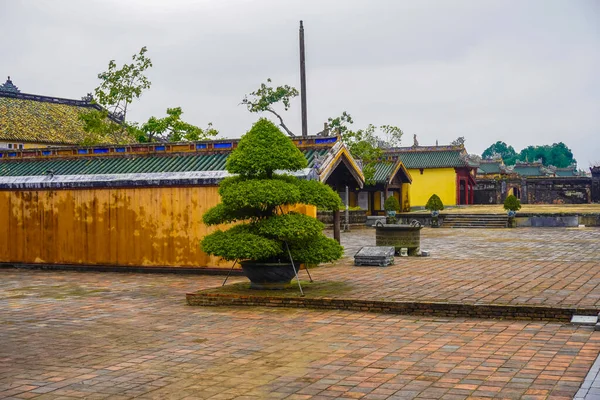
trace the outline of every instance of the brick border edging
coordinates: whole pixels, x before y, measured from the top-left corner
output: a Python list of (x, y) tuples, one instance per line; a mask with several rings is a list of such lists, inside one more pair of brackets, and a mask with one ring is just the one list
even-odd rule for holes
[(48, 264), (28, 264), (6, 263), (0, 263), (0, 270), (4, 269), (58, 271), (96, 272), (136, 273), (152, 273), (175, 274), (206, 275), (211, 275), (226, 276), (231, 269), (230, 276), (244, 276), (243, 270), (239, 269), (222, 268), (186, 267), (171, 267), (165, 266), (161, 267), (125, 266), (95, 265)]
[(445, 303), (437, 302), (376, 301), (359, 299), (313, 298), (301, 297), (293, 298), (269, 296), (257, 296), (253, 295), (243, 296), (213, 293), (186, 293), (187, 304), (191, 306), (247, 306), (328, 309), (426, 316), (505, 319), (558, 321), (562, 322), (569, 321), (574, 314), (581, 315), (597, 315), (600, 310), (581, 308), (566, 308), (543, 306)]

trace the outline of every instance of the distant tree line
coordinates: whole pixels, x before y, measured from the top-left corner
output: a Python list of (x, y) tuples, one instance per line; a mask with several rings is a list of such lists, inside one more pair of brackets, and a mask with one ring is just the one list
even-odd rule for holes
[(531, 145), (523, 149), (518, 154), (513, 147), (502, 141), (498, 141), (486, 149), (482, 154), (482, 159), (490, 159), (500, 157), (506, 165), (513, 165), (518, 161), (526, 161), (533, 162), (539, 160), (546, 166), (554, 166), (560, 168), (564, 168), (577, 163), (572, 152), (563, 142), (555, 143), (551, 145)]

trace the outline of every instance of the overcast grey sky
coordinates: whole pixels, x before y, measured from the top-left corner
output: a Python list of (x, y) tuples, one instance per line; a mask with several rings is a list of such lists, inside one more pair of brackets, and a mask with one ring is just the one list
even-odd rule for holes
[[(148, 74), (153, 86), (130, 109), (131, 120), (143, 121), (152, 115), (163, 116), (167, 107), (182, 106), (185, 120), (204, 127), (210, 120), (225, 137), (240, 137), (258, 117), (239, 104), (243, 96), (269, 77), (276, 83), (299, 86), (298, 23), (302, 18), (306, 29), (309, 132), (320, 131), (326, 118), (348, 111), (354, 117), (356, 129), (369, 123), (398, 125), (405, 133), (403, 144), (411, 145), (415, 133), (422, 145), (444, 144), (464, 135), (469, 153), (480, 153), (493, 142), (501, 139), (519, 150), (528, 145), (563, 141), (572, 149), (581, 169), (600, 159), (600, 0), (573, 0), (369, 1), (283, 0), (188, 0), (22, 1), (0, 0), (0, 78), (10, 75), (23, 92), (79, 99), (98, 85), (97, 73), (105, 70), (110, 58), (122, 65), (145, 44), (154, 66)], [(293, 131), (300, 133), (300, 102), (298, 97), (284, 117)]]

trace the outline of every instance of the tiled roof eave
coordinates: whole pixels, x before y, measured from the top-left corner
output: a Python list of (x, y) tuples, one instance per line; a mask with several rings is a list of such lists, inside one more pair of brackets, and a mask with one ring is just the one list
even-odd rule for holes
[[(174, 172), (144, 173), (110, 174), (62, 175), (8, 176), (0, 177), (0, 190), (33, 189), (58, 189), (91, 188), (132, 187), (138, 186), (143, 187), (170, 186), (214, 186), (227, 177), (232, 175), (226, 171), (220, 170), (216, 171), (196, 171)], [(306, 168), (298, 171), (275, 171), (280, 174), (288, 174), (303, 179), (317, 179), (313, 169)]]

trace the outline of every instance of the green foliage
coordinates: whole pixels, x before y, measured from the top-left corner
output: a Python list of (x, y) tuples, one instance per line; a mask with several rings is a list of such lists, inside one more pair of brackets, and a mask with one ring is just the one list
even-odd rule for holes
[(281, 243), (275, 240), (270, 239), (250, 232), (245, 225), (238, 225), (226, 231), (218, 230), (204, 237), (201, 243), (202, 250), (207, 253), (217, 255), (228, 261), (249, 259), (258, 260), (267, 260), (282, 253)]
[(300, 202), (300, 191), (296, 185), (277, 179), (246, 179), (248, 180), (239, 181), (234, 184), (228, 185), (219, 189), (223, 204), (231, 209), (254, 208), (265, 210), (271, 210), (281, 205), (291, 205)]
[(330, 187), (318, 181), (311, 180), (309, 181), (296, 179), (296, 183), (300, 191), (300, 203), (312, 205), (316, 206), (321, 209), (332, 210), (340, 209), (343, 205), (342, 201), (338, 194)]
[(385, 200), (384, 205), (384, 210), (389, 211), (400, 211), (400, 205), (398, 200), (393, 196), (390, 196)]
[(429, 199), (427, 203), (426, 204), (425, 209), (429, 210), (430, 211), (440, 211), (444, 209), (444, 206), (441, 200), (437, 194), (433, 194)]
[(286, 132), (290, 136), (295, 136), (284, 123), (282, 117), (274, 110), (273, 106), (281, 102), (283, 105), (286, 112), (290, 107), (291, 99), (299, 95), (299, 93), (297, 89), (288, 85), (273, 87), (271, 85), (271, 80), (269, 77), (266, 84), (262, 83), (257, 91), (252, 92), (244, 97), (242, 104), (246, 105), (248, 110), (253, 113), (265, 112), (269, 112), (276, 116), (280, 121), (280, 125)]
[(322, 223), (316, 219), (306, 215), (293, 212), (275, 216), (257, 221), (254, 225), (258, 234), (271, 238), (289, 242), (306, 241), (316, 236), (320, 235), (324, 227)]
[(261, 118), (243, 137), (243, 138), (238, 144), (238, 148), (227, 158), (226, 168), (228, 172), (248, 176), (256, 176), (265, 175), (270, 178), (275, 170), (282, 170), (293, 171), (305, 168), (307, 167), (307, 162), (301, 151), (271, 122), (267, 119)]
[(119, 69), (114, 59), (109, 62), (108, 70), (97, 75), (101, 82), (100, 86), (95, 89), (95, 98), (96, 102), (112, 113), (122, 115), (124, 121), (126, 119), (127, 109), (134, 99), (138, 99), (142, 95), (143, 91), (150, 88), (151, 83), (144, 73), (148, 69), (153, 66), (151, 61), (146, 55), (147, 49), (144, 45), (138, 53), (132, 56), (132, 63), (124, 65)]
[(143, 46), (139, 53), (132, 56), (133, 62), (118, 68), (114, 59), (109, 62), (108, 70), (97, 75), (101, 82), (94, 92), (92, 102), (101, 105), (104, 110), (92, 110), (80, 113), (79, 118), (84, 124), (84, 129), (87, 134), (82, 144), (89, 145), (104, 143), (126, 143), (134, 140), (143, 141), (144, 136), (135, 123), (128, 123), (126, 119), (128, 107), (134, 100), (139, 98), (146, 89), (150, 88), (151, 84), (144, 72), (152, 66), (152, 61), (146, 56), (147, 48)]
[(513, 165), (517, 157), (517, 154), (515, 150), (512, 146), (508, 146), (505, 142), (501, 141), (497, 141), (497, 142), (488, 147), (482, 154), (482, 158), (487, 159), (491, 159), (497, 156), (501, 157), (506, 165)]
[(533, 162), (541, 159), (544, 166), (552, 166), (563, 168), (568, 167), (576, 163), (572, 152), (563, 142), (555, 143), (551, 145), (543, 145), (529, 146), (523, 149), (517, 154), (514, 148), (501, 141), (498, 141), (486, 149), (482, 154), (482, 158), (486, 159), (490, 159), (500, 155), (506, 165), (514, 165), (517, 161), (526, 161)]
[(507, 196), (504, 202), (504, 209), (508, 211), (517, 211), (521, 209), (521, 207), (520, 200), (515, 196), (511, 194), (511, 195)]
[(343, 247), (333, 239), (325, 237), (325, 236), (321, 234), (308, 241), (290, 244), (290, 252), (294, 260), (309, 264), (316, 264), (335, 261), (343, 256)]
[(260, 209), (248, 207), (249, 208), (242, 208), (236, 209), (229, 207), (222, 203), (219, 204), (209, 209), (203, 216), (203, 222), (207, 225), (215, 225), (251, 219), (258, 219), (268, 214), (268, 212)]
[(379, 134), (376, 133), (378, 128), (370, 123), (367, 128), (354, 131), (350, 129), (349, 125), (354, 124), (351, 115), (344, 111), (339, 117), (328, 119), (328, 127), (329, 131), (340, 135), (343, 143), (347, 145), (350, 152), (353, 157), (362, 161), (362, 170), (366, 184), (370, 185), (374, 184), (375, 164), (380, 160), (383, 155), (382, 149), (399, 146), (403, 133), (401, 129), (395, 126), (387, 125), (383, 125), (379, 127)]
[(148, 121), (141, 126), (141, 130), (146, 137), (139, 141), (150, 142), (160, 139), (171, 142), (190, 141), (205, 140), (218, 135), (218, 131), (212, 127), (212, 123), (209, 123), (207, 128), (204, 130), (196, 126), (183, 121), (180, 116), (183, 114), (181, 107), (167, 108), (167, 116), (163, 118), (150, 117)]
[(85, 146), (101, 144), (119, 144), (130, 143), (136, 139), (135, 126), (129, 126), (126, 124), (117, 123), (109, 118), (108, 111), (104, 110), (90, 109), (84, 112), (80, 112), (78, 116), (79, 120), (83, 122), (84, 126), (83, 128), (86, 134), (83, 140), (80, 144)]
[(560, 168), (564, 168), (576, 163), (571, 150), (562, 142), (551, 145), (535, 146), (528, 146), (519, 153), (518, 159), (521, 161), (526, 161), (533, 162), (541, 159), (544, 166), (548, 166), (552, 165)]
[(464, 148), (465, 140), (464, 136), (460, 136), (462, 137), (459, 137), (455, 140), (451, 142), (451, 145), (454, 146), (463, 146)]
[(224, 231), (219, 230), (206, 236), (200, 243), (204, 252), (231, 260), (247, 260), (264, 261), (288, 258), (286, 242), (296, 261), (316, 264), (334, 260), (341, 257), (343, 250), (338, 243), (322, 235), (323, 224), (311, 217), (296, 213), (284, 213), (282, 206), (299, 203), (312, 204), (322, 207), (338, 207), (342, 204), (338, 194), (321, 182), (301, 180), (293, 176), (273, 174), (275, 170), (295, 170), (306, 167), (306, 161), (302, 154), (281, 131), (269, 121), (261, 118), (240, 141), (237, 148), (231, 153), (226, 166), (228, 172), (240, 175), (227, 178), (221, 182), (219, 190), (222, 202), (209, 210), (203, 216), (203, 221), (208, 225), (239, 221), (249, 221)]

